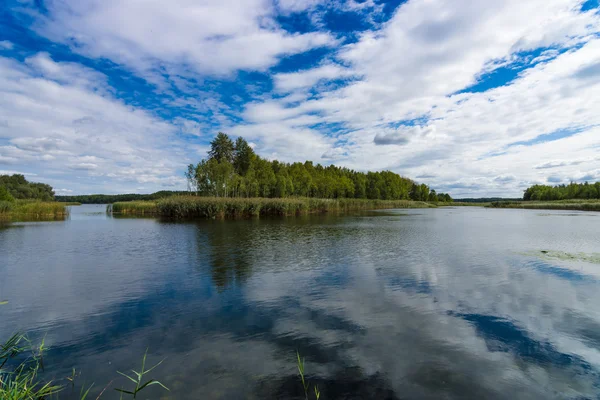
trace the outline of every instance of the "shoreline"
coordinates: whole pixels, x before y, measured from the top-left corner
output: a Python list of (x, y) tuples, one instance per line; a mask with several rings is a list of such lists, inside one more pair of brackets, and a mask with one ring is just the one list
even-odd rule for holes
[(264, 216), (285, 216), (366, 210), (425, 208), (437, 208), (435, 204), (425, 202), (408, 200), (380, 200), (346, 199), (287, 198), (228, 198), (185, 196), (176, 196), (153, 201), (118, 202), (107, 206), (107, 212), (119, 215), (142, 215), (163, 217), (174, 219), (217, 218), (221, 219), (232, 218), (248, 218)]

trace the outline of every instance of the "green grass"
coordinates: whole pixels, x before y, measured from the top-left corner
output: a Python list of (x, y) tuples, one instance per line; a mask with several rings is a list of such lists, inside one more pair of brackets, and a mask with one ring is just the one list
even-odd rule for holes
[(175, 196), (153, 201), (116, 202), (106, 210), (115, 214), (144, 215), (154, 215), (172, 218), (244, 218), (262, 216), (287, 216), (314, 213), (341, 212), (363, 210), (404, 208), (427, 208), (436, 206), (428, 203), (405, 200), (390, 201), (386, 200), (340, 199), (292, 198), (222, 198), (191, 196)]
[(18, 200), (14, 202), (0, 202), (0, 218), (5, 219), (17, 220), (40, 219), (54, 219), (66, 217), (69, 213), (68, 209), (64, 203), (22, 200)]
[(64, 204), (66, 206), (79, 206), (83, 204), (79, 202), (59, 202), (60, 204)]
[[(46, 349), (43, 339), (40, 345), (34, 346), (25, 335), (15, 334), (5, 342), (0, 344), (0, 400), (33, 400), (58, 399), (59, 394), (69, 386), (75, 391), (77, 373), (75, 368), (70, 376), (63, 379), (45, 380), (40, 375), (40, 371), (44, 371), (44, 353)], [(157, 380), (144, 378), (160, 365), (162, 361), (150, 368), (146, 368), (147, 350), (143, 357), (140, 371), (132, 370), (132, 375), (116, 372), (134, 384), (113, 389), (120, 393), (120, 399), (124, 396), (135, 399), (149, 386), (157, 385), (168, 391), (169, 389)], [(88, 386), (82, 385), (79, 390), (79, 400), (86, 400), (94, 384)], [(100, 393), (95, 399), (99, 400), (113, 382), (112, 380)]]
[(495, 208), (506, 208), (529, 209), (561, 210), (600, 211), (600, 200), (593, 199), (587, 200), (576, 199), (572, 200), (544, 201), (533, 201), (511, 202), (494, 202), (488, 207)]

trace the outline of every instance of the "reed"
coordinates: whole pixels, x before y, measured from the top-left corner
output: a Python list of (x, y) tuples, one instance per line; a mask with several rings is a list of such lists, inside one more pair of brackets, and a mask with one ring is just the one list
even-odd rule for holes
[(20, 200), (13, 202), (0, 202), (0, 216), (4, 218), (17, 219), (25, 218), (25, 219), (48, 218), (63, 218), (69, 214), (69, 210), (64, 203)]
[[(14, 334), (5, 343), (0, 342), (0, 400), (30, 400), (59, 399), (59, 394), (67, 388), (62, 379), (46, 380), (40, 376), (40, 371), (44, 371), (43, 353), (47, 350), (43, 340), (40, 345), (34, 346), (24, 334)], [(159, 381), (145, 377), (163, 362), (161, 361), (150, 368), (146, 368), (147, 350), (142, 359), (140, 371), (131, 370), (132, 374), (125, 374), (118, 371), (116, 372), (134, 384), (127, 389), (121, 387), (113, 389), (120, 393), (121, 400), (125, 397), (136, 399), (140, 393), (150, 386), (157, 385), (168, 391), (169, 389)], [(82, 400), (86, 400), (94, 384), (87, 386), (81, 386), (78, 398)], [(64, 378), (74, 390), (76, 385), (77, 372), (74, 368), (71, 376)], [(99, 400), (111, 384), (112, 380), (100, 393), (95, 399)], [(73, 399), (72, 395), (67, 397)]]
[(341, 212), (364, 210), (402, 208), (421, 208), (436, 207), (434, 205), (424, 202), (405, 200), (389, 200), (339, 199), (323, 199), (296, 197), (288, 198), (236, 198), (185, 196), (174, 196), (155, 201), (116, 202), (106, 210), (116, 214), (143, 215), (156, 215), (169, 218), (181, 219), (188, 218), (245, 218), (263, 216), (285, 216), (300, 215), (312, 213)]
[(114, 213), (119, 214), (146, 215), (150, 215), (157, 214), (158, 210), (155, 201), (131, 201), (127, 202), (117, 202), (113, 204), (108, 206), (108, 209)]
[(533, 209), (544, 210), (561, 210), (584, 211), (600, 211), (600, 200), (593, 200), (595, 199), (585, 200), (576, 199), (572, 200), (546, 201), (533, 201), (511, 202), (494, 202), (488, 207), (495, 208)]

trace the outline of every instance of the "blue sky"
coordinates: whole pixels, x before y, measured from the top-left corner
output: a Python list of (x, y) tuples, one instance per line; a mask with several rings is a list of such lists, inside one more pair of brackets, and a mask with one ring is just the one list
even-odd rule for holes
[(392, 170), (457, 196), (518, 196), (531, 184), (600, 179), (600, 15), (597, 1), (547, 0), (476, 2), (468, 0), (351, 1), (323, 0), (169, 0), (7, 0), (0, 5), (0, 173), (24, 172), (31, 180), (51, 183), (59, 194), (143, 192), (185, 189), (184, 166), (204, 157), (209, 142), (218, 131), (247, 138), (262, 157), (290, 162), (309, 160), (361, 170)]

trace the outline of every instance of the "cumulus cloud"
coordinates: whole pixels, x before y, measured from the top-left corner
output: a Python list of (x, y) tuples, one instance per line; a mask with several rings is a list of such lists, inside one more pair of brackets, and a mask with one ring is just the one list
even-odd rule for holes
[(21, 63), (7, 58), (0, 58), (0, 118), (10, 122), (4, 126), (0, 125), (0, 138), (4, 138), (7, 143), (0, 142), (0, 163), (21, 165), (28, 174), (37, 173), (37, 179), (71, 190), (74, 181), (66, 171), (73, 171), (84, 176), (86, 181), (73, 188), (79, 191), (87, 190), (128, 191), (133, 183), (153, 183), (147, 189), (156, 189), (174, 184), (184, 185), (180, 172), (186, 160), (186, 154), (176, 134), (175, 126), (165, 122), (143, 110), (130, 107), (98, 88), (106, 87), (106, 77), (99, 73), (74, 63), (57, 63), (44, 53), (39, 53)]
[(1, 41), (0, 42), (0, 50), (12, 50), (14, 46), (13, 43), (7, 40), (3, 40)]
[[(479, 2), (442, 0), (431, 2), (410, 0), (399, 5), (389, 18), (381, 19), (383, 7), (372, 1), (335, 2), (282, 0), (252, 0), (241, 5), (234, 0), (197, 2), (178, 0), (167, 5), (95, 0), (88, 2), (64, 1), (46, 3), (46, 13), (25, 9), (35, 19), (34, 30), (86, 57), (107, 59), (157, 85), (160, 103), (173, 118), (167, 121), (137, 106), (133, 108), (116, 99), (119, 88), (112, 87), (103, 73), (73, 62), (56, 62), (50, 54), (38, 53), (3, 70), (3, 89), (10, 93), (14, 114), (0, 115), (0, 131), (12, 132), (0, 146), (0, 163), (49, 162), (67, 157), (64, 165), (93, 164), (99, 168), (81, 172), (99, 174), (114, 157), (137, 172), (118, 175), (131, 177), (149, 170), (139, 166), (133, 156), (147, 159), (170, 149), (165, 138), (180, 134), (195, 142), (219, 130), (249, 138), (262, 156), (290, 161), (335, 162), (356, 170), (389, 169), (411, 177), (436, 175), (426, 180), (433, 187), (451, 189), (452, 196), (500, 195), (519, 196), (527, 184), (548, 181), (544, 170), (553, 169), (561, 176), (581, 178), (598, 169), (600, 76), (598, 65), (600, 16), (595, 10), (581, 11), (581, 0)], [(324, 16), (327, 10), (348, 13), (368, 21), (369, 29), (351, 33), (354, 39), (346, 41), (330, 31)], [(305, 13), (313, 25), (301, 32), (285, 30), (277, 17)], [(322, 59), (303, 54), (297, 65), (287, 59), (284, 69), (278, 64), (283, 57), (323, 48), (330, 50)], [(271, 76), (232, 82), (238, 70), (269, 72), (271, 67), (278, 67)], [(187, 151), (199, 158), (207, 141), (189, 144)], [(162, 168), (136, 180), (150, 179), (165, 185)], [(120, 110), (113, 115), (104, 110), (97, 114), (99, 99)], [(23, 117), (27, 101), (32, 103), (37, 121)], [(117, 148), (115, 155), (85, 147), (96, 140), (99, 149)], [(95, 161), (74, 161), (68, 158), (93, 154), (101, 158)], [(122, 141), (133, 142), (145, 151), (118, 148)], [(221, 93), (212, 78), (229, 85)], [(172, 171), (176, 157), (164, 157)], [(50, 106), (60, 91), (57, 102), (58, 115)], [(127, 132), (120, 136), (106, 135), (106, 131)], [(161, 90), (168, 80), (172, 91)], [(499, 180), (511, 176), (516, 178), (511, 182)], [(82, 100), (75, 93), (85, 93)]]
[[(523, 183), (546, 179), (535, 172), (536, 167), (564, 155), (565, 149), (579, 156), (591, 156), (597, 139), (598, 79), (595, 73), (595, 62), (600, 43), (594, 36), (600, 29), (599, 16), (593, 12), (580, 13), (578, 1), (522, 2), (506, 0), (492, 4), (483, 2), (462, 7), (453, 2), (441, 1), (435, 3), (410, 1), (400, 6), (395, 15), (380, 30), (364, 32), (358, 41), (342, 47), (337, 54), (359, 79), (337, 89), (321, 92), (319, 96), (291, 107), (278, 100), (251, 104), (251, 114), (260, 117), (262, 123), (305, 114), (318, 114), (323, 122), (343, 125), (348, 133), (336, 134), (352, 145), (345, 147), (344, 165), (358, 169), (390, 169), (412, 176), (424, 174), (433, 166), (445, 170), (431, 185), (446, 185), (464, 175), (480, 179), (482, 183), (471, 187), (473, 191), (454, 191), (453, 194), (485, 194), (491, 191), (506, 195), (507, 188), (499, 188), (495, 176), (518, 175)], [(546, 47), (554, 47), (509, 82), (499, 82), (485, 92), (459, 93), (464, 89), (480, 81), (485, 74), (518, 61), (521, 54)], [(560, 138), (547, 137), (548, 144), (543, 143), (507, 148), (510, 143), (530, 141), (561, 129), (581, 132)], [(415, 127), (401, 125), (410, 120), (423, 120)], [(428, 134), (418, 130), (432, 124), (436, 129)], [(523, 187), (515, 187), (510, 193), (519, 196)], [(322, 67), (317, 67), (311, 72), (318, 76)], [(301, 77), (310, 77), (310, 71), (303, 71)], [(400, 128), (384, 127), (401, 123)]]
[[(180, 0), (147, 4), (134, 1), (96, 0), (85, 2), (68, 0), (46, 4), (47, 15), (39, 16), (38, 32), (53, 40), (68, 44), (76, 51), (91, 57), (105, 57), (126, 65), (145, 76), (159, 74), (164, 70), (173, 75), (185, 74), (188, 69), (220, 75), (227, 75), (238, 70), (263, 70), (275, 64), (280, 56), (299, 53), (317, 47), (328, 46), (336, 42), (329, 34), (317, 32), (302, 34), (291, 34), (278, 27), (274, 20), (276, 7), (270, 0), (252, 0), (241, 2), (233, 0), (197, 2), (188, 0)], [(294, 2), (284, 1), (280, 6), (292, 10), (299, 8)]]
[(333, 64), (327, 64), (320, 67), (303, 71), (297, 72), (276, 74), (273, 79), (277, 90), (284, 92), (302, 88), (309, 88), (315, 85), (322, 80), (344, 79), (353, 75), (352, 71), (346, 68)]

